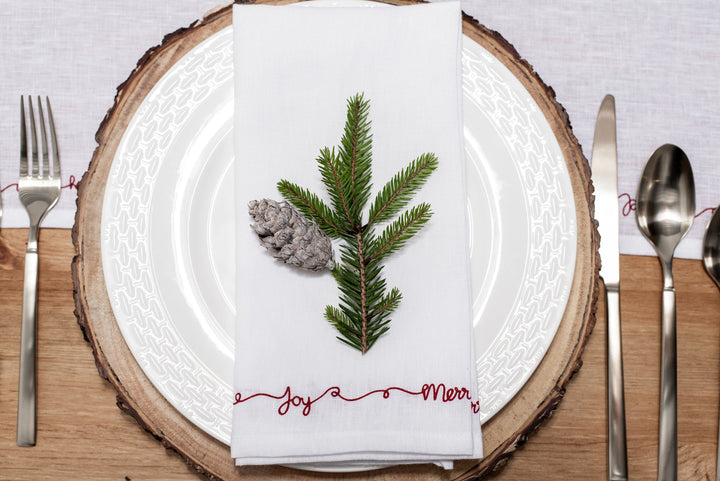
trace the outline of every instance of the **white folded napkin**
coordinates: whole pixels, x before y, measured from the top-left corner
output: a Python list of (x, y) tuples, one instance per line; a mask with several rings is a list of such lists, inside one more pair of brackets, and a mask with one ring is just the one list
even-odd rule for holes
[[(479, 458), (482, 454), (474, 356), (462, 129), (460, 61), (461, 17), (459, 2), (397, 7), (359, 8), (245, 5), (234, 6), (237, 269), (237, 334), (234, 388), (232, 454), (237, 464), (435, 462), (448, 466), (454, 458)], [(370, 101), (373, 142), (373, 194), (411, 161), (425, 152), (435, 152), (440, 165), (409, 205), (429, 202), (434, 213), (428, 224), (404, 248), (387, 259), (383, 272), (389, 288), (398, 287), (404, 298), (393, 315), (390, 330), (364, 355), (338, 341), (337, 332), (323, 316), (326, 305), (339, 305), (339, 291), (332, 274), (301, 271), (273, 259), (250, 228), (249, 200), (267, 198), (282, 201), (275, 184), (284, 178), (318, 193), (326, 193), (316, 163), (320, 148), (338, 146), (343, 133), (347, 99), (360, 92)]]

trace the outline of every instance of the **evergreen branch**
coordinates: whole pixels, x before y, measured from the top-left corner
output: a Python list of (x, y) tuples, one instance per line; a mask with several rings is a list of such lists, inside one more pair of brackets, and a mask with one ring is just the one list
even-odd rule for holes
[(386, 332), (389, 330), (389, 326), (385, 325), (383, 325), (382, 329), (378, 330), (379, 331), (372, 333), (374, 334), (370, 336), (369, 335), (367, 348), (368, 350), (373, 347), (375, 343), (379, 338), (381, 336)]
[(373, 319), (373, 323), (368, 330), (367, 342), (368, 350), (372, 347), (377, 339), (390, 329), (390, 325), (391, 320), (389, 317), (389, 312), (386, 314), (382, 314)]
[(409, 239), (415, 235), (425, 225), (432, 215), (430, 210), (431, 206), (425, 202), (405, 212), (395, 221), (386, 227), (378, 239), (373, 255), (368, 260), (379, 260), (395, 252), (405, 245)]
[(322, 180), (330, 200), (331, 209), (318, 196), (307, 190), (285, 180), (278, 182), (279, 193), (305, 216), (315, 221), (328, 236), (345, 241), (340, 246), (340, 260), (335, 262), (332, 272), (340, 291), (339, 306), (326, 306), (324, 316), (337, 331), (339, 341), (365, 354), (390, 327), (391, 316), (403, 298), (398, 288), (389, 291), (383, 275), (382, 259), (403, 247), (428, 221), (432, 215), (429, 204), (423, 203), (403, 213), (386, 227), (378, 238), (374, 232), (374, 225), (380, 222), (389, 222), (406, 207), (414, 195), (425, 183), (438, 164), (437, 157), (431, 153), (421, 155), (393, 177), (379, 192), (369, 210), (368, 222), (363, 226), (362, 217), (372, 189), (372, 138), (368, 116), (369, 104), (361, 93), (350, 98), (347, 103), (347, 117), (340, 145), (336, 149), (322, 148), (317, 161)]
[(354, 330), (339, 329), (342, 337), (347, 338), (363, 353), (367, 352), (373, 341), (378, 337), (378, 333), (389, 321), (385, 322), (387, 316), (374, 315), (370, 311), (381, 314), (389, 309), (384, 304), (392, 303), (392, 299), (388, 300), (385, 294), (385, 281), (381, 276), (382, 266), (377, 262), (367, 262), (364, 257), (364, 248), (374, 242), (373, 236), (366, 233), (357, 233), (354, 243), (341, 246), (341, 263), (333, 272), (341, 294), (341, 304), (340, 311), (344, 314), (346, 322), (354, 324)]
[(314, 220), (322, 231), (332, 238), (338, 238), (342, 237), (343, 229), (340, 228), (332, 212), (318, 196), (305, 189), (285, 180), (278, 181), (277, 187), (282, 196), (308, 218)]
[(365, 100), (363, 94), (357, 94), (348, 100), (347, 107), (347, 117), (343, 135), (339, 149), (339, 158), (341, 162), (343, 174), (347, 176), (347, 183), (349, 190), (349, 210), (358, 227), (362, 223), (361, 216), (370, 194), (371, 187), (372, 139), (370, 132), (370, 121), (368, 120), (369, 102)]
[(360, 283), (360, 314), (362, 318), (361, 335), (360, 341), (362, 354), (366, 354), (368, 347), (368, 339), (367, 335), (368, 321), (367, 290), (366, 278), (365, 271), (367, 266), (365, 261), (363, 249), (364, 245), (363, 243), (362, 234), (358, 233), (356, 236), (359, 269)]
[(382, 301), (377, 307), (371, 314), (372, 318), (378, 316), (381, 314), (386, 313), (388, 314), (392, 312), (399, 306), (402, 296), (398, 288), (393, 288), (389, 294), (383, 296)]
[(352, 336), (346, 336), (350, 339), (354, 339), (358, 333), (359, 334), (350, 318), (341, 310), (333, 306), (326, 306), (325, 316), (332, 325), (342, 331), (346, 331)]
[(438, 161), (436, 155), (432, 153), (425, 153), (414, 160), (404, 169), (395, 175), (381, 190), (377, 195), (370, 209), (368, 225), (389, 220), (399, 212), (409, 203), (416, 191), (421, 188), (438, 165)]
[(331, 199), (333, 207), (338, 214), (344, 216), (351, 228), (355, 228), (356, 224), (349, 210), (346, 195), (346, 188), (342, 185), (341, 172), (338, 171), (339, 164), (334, 151), (326, 147), (320, 151), (320, 155), (317, 160), (323, 182)]
[(355, 349), (361, 350), (361, 346), (357, 342), (357, 334), (352, 323), (343, 312), (332, 306), (327, 306), (325, 312), (325, 318), (337, 329), (340, 334), (341, 335), (336, 338)]

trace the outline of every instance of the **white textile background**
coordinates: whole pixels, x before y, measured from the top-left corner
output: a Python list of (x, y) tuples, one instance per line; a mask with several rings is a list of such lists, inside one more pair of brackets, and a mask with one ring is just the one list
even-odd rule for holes
[[(586, 156), (590, 156), (595, 118), (603, 96), (610, 92), (616, 99), (620, 171), (621, 253), (652, 254), (651, 248), (636, 231), (632, 202), (642, 167), (654, 149), (664, 143), (675, 143), (687, 153), (694, 168), (697, 191), (697, 216), (693, 230), (677, 249), (680, 257), (699, 258), (702, 232), (712, 210), (720, 201), (720, 175), (715, 160), (720, 148), (720, 97), (717, 80), (720, 76), (720, 10), (713, 0), (700, 0), (690, 3), (644, 0), (629, 2), (594, 0), (543, 2), (527, 0), (505, 0), (501, 2), (463, 0), (462, 9), (489, 28), (500, 32), (554, 89), (561, 104), (565, 107)], [(19, 2), (3, 1), (0, 10), (0, 125), (0, 183), (4, 205), (3, 227), (27, 227), (27, 218), (15, 194), (19, 145), (19, 99), (21, 94), (50, 95), (53, 105), (63, 163), (63, 195), (60, 203), (45, 221), (44, 226), (69, 227), (73, 224), (76, 192), (72, 184), (85, 172), (95, 147), (94, 134), (113, 101), (117, 85), (124, 81), (147, 49), (160, 43), (164, 35), (187, 25), (221, 3), (217, 0), (65, 0), (59, 3), (34, 0)]]

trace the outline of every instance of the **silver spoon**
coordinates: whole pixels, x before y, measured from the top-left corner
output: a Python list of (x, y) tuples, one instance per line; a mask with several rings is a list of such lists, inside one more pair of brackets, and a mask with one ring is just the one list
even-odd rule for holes
[(711, 217), (706, 228), (703, 243), (702, 257), (704, 266), (708, 274), (718, 287), (720, 287), (720, 206), (718, 206)]
[(695, 212), (695, 194), (693, 174), (689, 160), (683, 151), (674, 145), (666, 144), (657, 149), (648, 160), (639, 183), (636, 201), (636, 215), (638, 227), (647, 240), (652, 244), (661, 262), (663, 273), (662, 341), (660, 419), (658, 462), (658, 481), (677, 481), (677, 372), (676, 349), (676, 310), (672, 263), (675, 248), (691, 227)]
[[(704, 266), (709, 276), (711, 277), (718, 287), (720, 287), (720, 205), (715, 210), (706, 228), (703, 243), (702, 257)], [(718, 449), (716, 459), (716, 481), (720, 481), (720, 431), (718, 437)]]

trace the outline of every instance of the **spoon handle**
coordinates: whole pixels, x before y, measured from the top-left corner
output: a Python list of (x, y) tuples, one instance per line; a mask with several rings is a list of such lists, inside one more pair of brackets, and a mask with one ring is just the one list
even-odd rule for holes
[(676, 481), (678, 468), (677, 463), (677, 370), (676, 347), (676, 299), (674, 287), (665, 287), (663, 291), (662, 330), (661, 388), (660, 411), (658, 469), (658, 481)]

